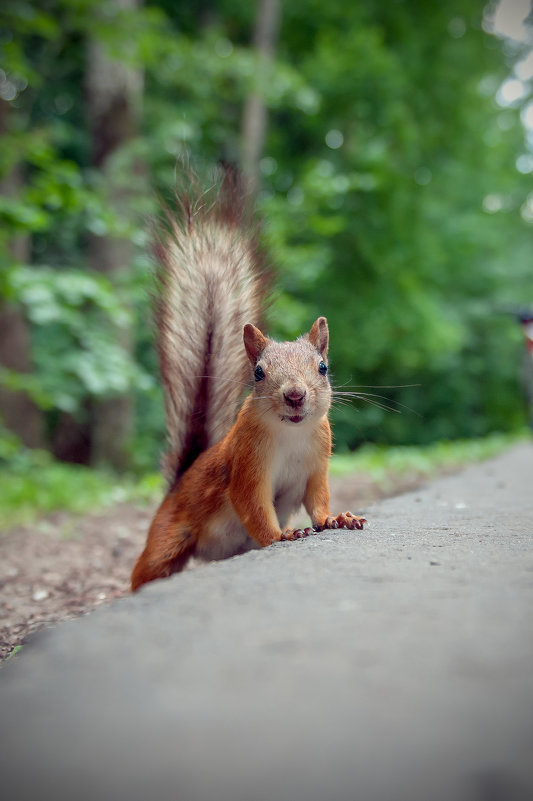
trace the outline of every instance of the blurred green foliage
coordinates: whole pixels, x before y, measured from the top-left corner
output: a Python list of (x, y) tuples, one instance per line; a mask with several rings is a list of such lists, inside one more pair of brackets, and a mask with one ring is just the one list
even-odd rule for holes
[(161, 494), (164, 479), (157, 473), (151, 472), (140, 478), (129, 476), (119, 478), (112, 471), (96, 470), (85, 466), (62, 463), (55, 460), (47, 451), (24, 448), (18, 439), (0, 427), (0, 530), (33, 522), (38, 517), (62, 510), (80, 514), (114, 504), (126, 502), (140, 503), (157, 501)]
[[(401, 406), (401, 415), (361, 402), (337, 407), (332, 413), (338, 450), (351, 449), (366, 441), (391, 444), (422, 443), (516, 429), (525, 421), (518, 385), (520, 332), (495, 310), (509, 302), (533, 301), (533, 282), (529, 253), (532, 223), (520, 215), (531, 188), (531, 177), (516, 170), (516, 158), (527, 152), (518, 102), (504, 108), (495, 104), (496, 91), (523, 53), (484, 31), (485, 2), (454, 0), (437, 5), (418, 0), (398, 2), (293, 0), (284, 3), (276, 57), (267, 81), (261, 79), (250, 40), (257, 6), (247, 0), (203, 0), (194, 4), (156, 0), (128, 13), (104, 0), (5, 0), (0, 18), (0, 92), (10, 111), (0, 145), (0, 180), (19, 164), (24, 180), (17, 194), (0, 194), (0, 297), (23, 308), (31, 328), (34, 374), (22, 376), (3, 369), (2, 385), (25, 389), (44, 410), (51, 430), (59, 409), (82, 419), (91, 400), (129, 392), (136, 398), (136, 428), (131, 448), (133, 467), (153, 470), (165, 438), (150, 319), (149, 218), (156, 212), (157, 198), (172, 199), (182, 158), (189, 153), (207, 165), (223, 159), (239, 163), (242, 105), (251, 88), (261, 91), (269, 110), (269, 129), (261, 167), (263, 186), (258, 202), (264, 221), (264, 239), (277, 271), (277, 296), (269, 314), (272, 334), (290, 338), (306, 330), (319, 313), (329, 316), (334, 380), (340, 387), (371, 386)], [(140, 135), (119, 151), (105, 177), (92, 167), (84, 91), (85, 46), (88, 37), (97, 38), (113, 58), (144, 73), (144, 91)], [(138, 251), (115, 285), (87, 269), (87, 236), (129, 236)], [(127, 214), (117, 212), (109, 202), (109, 183), (136, 188)], [(9, 243), (17, 234), (31, 237), (30, 265), (10, 257)], [(135, 349), (130, 357), (112, 337), (122, 325), (135, 332)], [(142, 161), (152, 189), (147, 192), (132, 167)]]
[(397, 477), (417, 477), (430, 478), (438, 472), (455, 470), (468, 463), (482, 460), (496, 455), (508, 445), (526, 435), (519, 431), (512, 435), (505, 435), (496, 433), (477, 439), (435, 442), (424, 446), (387, 446), (372, 444), (365, 444), (355, 453), (336, 454), (332, 457), (331, 472), (332, 476), (340, 476), (352, 473), (360, 473), (377, 482), (386, 491), (388, 479), (393, 483)]
[(128, 391), (132, 387), (147, 391), (153, 384), (155, 379), (144, 372), (138, 363), (122, 350), (118, 344), (107, 339), (102, 321), (105, 317), (120, 327), (132, 325), (131, 315), (117, 297), (116, 288), (102, 275), (80, 271), (55, 269), (42, 265), (36, 267), (22, 266), (9, 270), (5, 284), (7, 295), (15, 297), (23, 304), (30, 322), (41, 334), (35, 339), (34, 356), (41, 369), (34, 375), (11, 375), (4, 380), (9, 386), (9, 378), (13, 381), (13, 389), (24, 388), (41, 408), (75, 412), (87, 396), (114, 392), (118, 394)]

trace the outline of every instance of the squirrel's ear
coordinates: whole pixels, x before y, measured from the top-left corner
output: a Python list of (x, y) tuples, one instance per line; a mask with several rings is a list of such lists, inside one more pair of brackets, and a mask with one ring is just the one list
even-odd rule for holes
[(321, 354), (324, 358), (327, 356), (329, 340), (329, 331), (326, 317), (319, 317), (313, 325), (308, 335), (308, 338), (311, 343)]
[(245, 324), (243, 332), (243, 337), (245, 348), (252, 365), (255, 365), (261, 353), (266, 346), (268, 341), (267, 339), (258, 328), (251, 324)]

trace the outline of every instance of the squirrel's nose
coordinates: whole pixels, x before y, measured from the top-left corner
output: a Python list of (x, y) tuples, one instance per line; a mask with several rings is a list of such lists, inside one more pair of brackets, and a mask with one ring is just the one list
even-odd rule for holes
[(305, 398), (306, 394), (306, 390), (298, 387), (294, 387), (289, 390), (283, 393), (285, 400), (289, 406), (296, 407), (301, 406)]

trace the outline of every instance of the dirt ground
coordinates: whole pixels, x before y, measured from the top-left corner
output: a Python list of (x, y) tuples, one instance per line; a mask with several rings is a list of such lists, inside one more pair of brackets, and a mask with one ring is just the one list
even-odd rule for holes
[[(34, 632), (62, 621), (88, 613), (96, 607), (129, 593), (129, 576), (135, 560), (141, 551), (154, 508), (120, 504), (82, 517), (59, 512), (29, 526), (19, 527), (0, 534), (0, 660), (4, 660)], [(337, 512), (350, 509), (355, 513), (364, 512), (368, 505), (381, 498), (417, 487), (422, 483), (421, 477), (407, 476), (386, 482), (387, 490), (359, 475), (331, 479), (332, 509)]]

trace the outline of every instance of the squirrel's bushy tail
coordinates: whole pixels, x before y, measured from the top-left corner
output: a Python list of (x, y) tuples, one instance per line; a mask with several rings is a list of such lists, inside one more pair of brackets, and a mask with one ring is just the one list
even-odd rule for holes
[(263, 309), (266, 287), (257, 240), (257, 227), (251, 224), (241, 186), (234, 173), (226, 172), (218, 187), (201, 194), (193, 189), (180, 198), (181, 212), (178, 218), (169, 217), (169, 224), (156, 249), (159, 266), (156, 317), (159, 361), (164, 390), (167, 425), (170, 448), (164, 459), (164, 471), (172, 484), (201, 453), (224, 436), (233, 423), (249, 378), (249, 365), (243, 343), (243, 327), (246, 322), (258, 323)]

